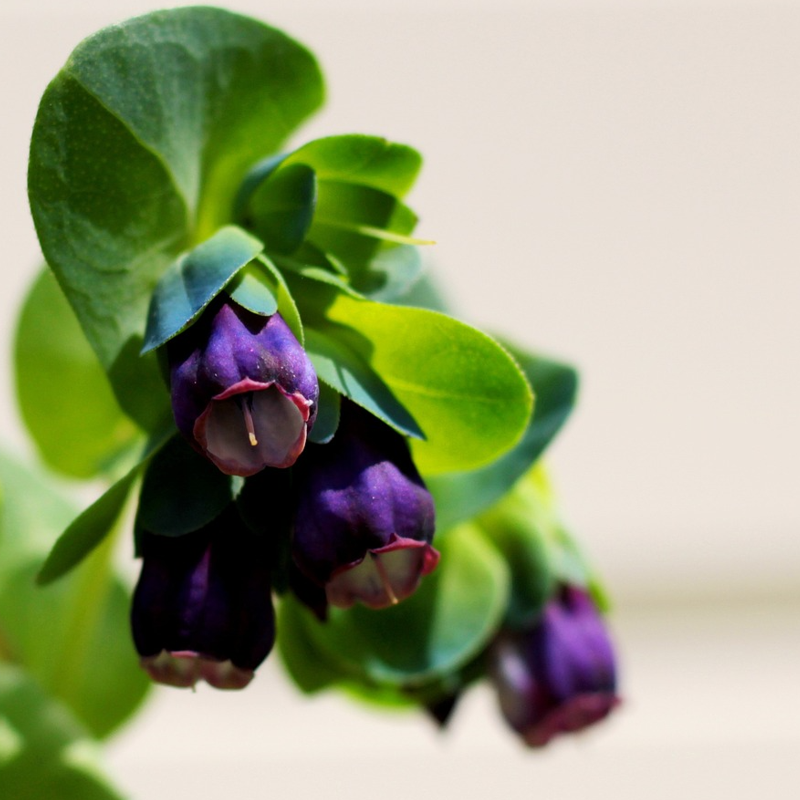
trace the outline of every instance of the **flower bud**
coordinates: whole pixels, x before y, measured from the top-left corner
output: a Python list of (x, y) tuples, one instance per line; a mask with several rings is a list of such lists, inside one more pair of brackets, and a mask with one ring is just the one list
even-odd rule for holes
[(540, 618), (527, 629), (501, 632), (491, 646), (489, 654), (489, 673), (496, 688), (502, 713), (508, 723), (532, 747), (542, 747), (560, 733), (579, 731), (605, 718), (619, 702), (616, 692), (616, 669), (613, 648), (599, 613), (587, 591), (573, 586), (562, 586), (546, 605)]
[(241, 308), (223, 293), (188, 330), (168, 342), (172, 404), (177, 427), (196, 449), (207, 456), (223, 473), (248, 477), (267, 467), (290, 467), (303, 450), (317, 412), (318, 386), (316, 375), (308, 357), (279, 313), (264, 317)]
[(372, 608), (383, 608), (397, 603), (415, 592), (422, 576), (435, 569), (440, 554), (429, 545), (434, 533), (434, 503), (414, 465), (404, 438), (372, 415), (350, 402), (343, 401), (339, 429), (330, 444), (310, 446), (297, 466), (298, 504), (293, 541), (293, 556), (300, 569), (318, 585), (323, 586), (329, 603), (346, 609), (358, 601)]
[(168, 537), (144, 532), (141, 542), (143, 565), (134, 595), (131, 618), (134, 642), (143, 666), (155, 681), (179, 687), (191, 686), (203, 679), (216, 688), (244, 688), (253, 677), (255, 668), (266, 658), (274, 643), (275, 633), (268, 560), (262, 541), (244, 527), (232, 506), (211, 523), (198, 531), (178, 537)]

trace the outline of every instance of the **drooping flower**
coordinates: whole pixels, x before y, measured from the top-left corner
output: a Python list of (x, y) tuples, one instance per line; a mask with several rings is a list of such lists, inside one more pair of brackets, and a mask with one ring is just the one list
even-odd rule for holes
[(433, 501), (414, 465), (405, 439), (371, 414), (345, 399), (337, 432), (330, 444), (310, 446), (297, 466), (298, 503), (292, 549), (295, 561), (304, 574), (324, 589), (329, 604), (345, 608), (358, 601), (372, 608), (383, 608), (403, 600), (415, 591), (421, 578), (435, 568), (440, 554), (430, 546), (434, 530), (434, 510)]
[(251, 476), (267, 466), (290, 467), (304, 449), (307, 435), (316, 417), (319, 390), (316, 375), (307, 355), (279, 313), (266, 317), (255, 314), (239, 306), (223, 294), (205, 311), (200, 319), (186, 331), (167, 343), (173, 411), (178, 428), (197, 450), (203, 453), (228, 475)]
[(216, 688), (236, 689), (245, 687), (254, 676), (254, 671), (270, 652), (276, 636), (271, 593), (269, 561), (263, 541), (241, 523), (234, 507), (230, 507), (202, 530), (174, 538), (144, 532), (141, 543), (143, 566), (134, 595), (131, 616), (134, 641), (144, 669), (158, 682), (180, 687), (192, 686), (203, 679)]
[(489, 654), (489, 673), (498, 693), (500, 708), (506, 720), (531, 748), (544, 746), (559, 734), (581, 730), (605, 718), (620, 701), (616, 693), (616, 669), (614, 652), (607, 630), (588, 592), (578, 587), (563, 585), (546, 605), (540, 618), (527, 629), (501, 632), (491, 646)]

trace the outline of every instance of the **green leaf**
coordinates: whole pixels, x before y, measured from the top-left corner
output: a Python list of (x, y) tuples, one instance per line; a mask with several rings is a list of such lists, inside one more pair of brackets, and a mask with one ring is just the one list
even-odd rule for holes
[(323, 381), (319, 385), (319, 408), (317, 418), (309, 436), (310, 441), (319, 444), (328, 443), (333, 437), (339, 425), (340, 414), (341, 396), (338, 392)]
[(370, 263), (368, 273), (362, 276), (359, 282), (360, 291), (370, 299), (380, 302), (393, 302), (398, 301), (403, 304), (412, 305), (412, 303), (402, 303), (402, 298), (410, 292), (412, 288), (423, 275), (423, 264), (418, 247), (410, 245), (401, 245), (380, 250)]
[(45, 477), (0, 453), (0, 485), (6, 498), (2, 506), (2, 537), (0, 541), (0, 659), (10, 659), (24, 666), (43, 688), (66, 703), (95, 736), (105, 736), (131, 715), (141, 702), (150, 685), (139, 664), (129, 636), (129, 592), (125, 583), (110, 570), (114, 538), (107, 539), (77, 570), (55, 585), (42, 590), (34, 581), (35, 572), (53, 542), (76, 513)]
[(422, 160), (418, 152), (408, 146), (391, 142), (379, 137), (355, 134), (326, 137), (305, 144), (286, 157), (284, 164), (302, 163), (312, 167), (320, 179), (340, 181), (364, 185), (401, 198), (410, 190), (421, 168)]
[(425, 433), (426, 440), (411, 442), (415, 461), (423, 475), (476, 468), (486, 464), (514, 446), (527, 426), (532, 408), (532, 394), (526, 379), (513, 360), (494, 340), (473, 328), (442, 314), (422, 309), (356, 300), (341, 293), (327, 300), (325, 314), (330, 321), (339, 324), (335, 334), (370, 365)]
[(266, 255), (262, 253), (257, 260), (264, 266), (275, 281), (278, 310), (286, 323), (300, 343), (304, 345), (305, 337), (302, 321), (297, 306), (287, 283), (280, 271)]
[(61, 577), (76, 566), (99, 545), (112, 530), (123, 510), (133, 485), (142, 467), (141, 462), (108, 489), (105, 493), (73, 520), (55, 543), (37, 577), (37, 582), (41, 585), (46, 585)]
[(3, 797), (16, 800), (119, 800), (123, 797), (113, 789), (98, 768), (98, 750), (85, 731), (64, 706), (47, 695), (40, 686), (21, 669), (10, 665), (0, 664), (0, 791)]
[(209, 239), (177, 259), (163, 275), (155, 288), (149, 308), (143, 354), (162, 345), (190, 324), (237, 273), (263, 251), (263, 244), (240, 228), (230, 225), (220, 229)]
[(214, 8), (192, 7), (152, 13), (105, 29), (81, 43), (43, 95), (33, 132), (29, 173), (29, 197), (40, 244), (101, 363), (116, 384), (118, 397), (137, 385), (153, 385), (159, 378), (156, 358), (130, 359), (142, 346), (149, 301), (157, 281), (182, 252), (207, 239), (231, 219), (233, 199), (246, 172), (254, 163), (277, 151), (285, 139), (323, 100), (322, 76), (311, 54), (287, 36), (254, 20)]
[(243, 213), (245, 225), (254, 231), (265, 243), (269, 252), (291, 253), (301, 245), (311, 224), (316, 203), (316, 176), (314, 170), (304, 164), (294, 164), (277, 169), (255, 189)]
[(486, 467), (472, 471), (432, 476), (426, 483), (435, 498), (438, 525), (441, 530), (473, 517), (493, 505), (526, 473), (552, 440), (571, 412), (575, 402), (578, 380), (576, 371), (570, 366), (527, 353), (513, 346), (506, 345), (521, 367), (533, 388), (536, 396), (536, 404), (528, 427), (519, 443), (510, 451)]
[(367, 363), (344, 344), (329, 335), (330, 331), (308, 328), (306, 332), (306, 351), (320, 380), (378, 417), (402, 434), (414, 437), (424, 438), (424, 434), (405, 408), (398, 401), (390, 389), (370, 367)]
[(136, 520), (136, 528), (160, 535), (179, 536), (199, 529), (215, 518), (233, 499), (232, 478), (222, 473), (214, 464), (196, 452), (181, 435), (176, 435), (149, 461), (142, 484)]
[(436, 542), (442, 556), (438, 569), (424, 579), (414, 595), (396, 606), (378, 611), (359, 606), (346, 610), (331, 608), (328, 623), (321, 624), (308, 612), (301, 610), (314, 645), (342, 670), (378, 684), (420, 685), (442, 677), (462, 666), (480, 652), (496, 631), (505, 610), (509, 587), (508, 572), (502, 559), (474, 528), (462, 526)]
[(14, 360), (17, 396), (22, 416), (42, 458), (52, 468), (71, 477), (90, 478), (113, 469), (118, 455), (138, 441), (139, 433), (117, 404), (105, 375), (52, 273), (45, 268), (38, 276), (26, 297), (17, 325), (14, 349)]
[(258, 262), (252, 262), (240, 270), (228, 286), (226, 290), (230, 297), (239, 305), (254, 313), (264, 316), (270, 316), (278, 310), (278, 304), (274, 282), (266, 275), (263, 266)]

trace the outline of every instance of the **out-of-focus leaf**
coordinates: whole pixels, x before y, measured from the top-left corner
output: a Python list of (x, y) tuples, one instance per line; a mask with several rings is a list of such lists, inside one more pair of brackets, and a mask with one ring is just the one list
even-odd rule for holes
[(102, 30), (79, 45), (44, 94), (32, 135), (28, 194), (42, 250), (120, 396), (132, 386), (155, 384), (159, 372), (155, 357), (131, 358), (141, 348), (150, 297), (160, 277), (180, 254), (209, 238), (231, 219), (233, 200), (249, 167), (278, 150), (282, 142), (323, 100), (322, 76), (312, 55), (289, 37), (259, 22), (212, 7), (191, 7), (151, 13)]
[(498, 501), (531, 467), (552, 440), (570, 414), (575, 402), (578, 380), (576, 371), (570, 366), (527, 353), (515, 347), (506, 345), (521, 367), (533, 388), (536, 398), (536, 404), (528, 427), (519, 443), (510, 451), (486, 467), (472, 471), (433, 476), (426, 482), (436, 501), (437, 525), (443, 530), (480, 513)]
[(3, 492), (0, 546), (0, 659), (9, 659), (25, 668), (45, 691), (67, 704), (94, 736), (105, 736), (131, 715), (145, 696), (150, 684), (139, 665), (129, 634), (129, 589), (110, 569), (111, 539), (92, 553), (75, 571), (52, 587), (42, 588), (35, 585), (35, 573), (53, 541), (75, 515), (74, 508), (59, 494), (47, 479), (0, 453), (0, 486)]
[(424, 579), (414, 595), (396, 606), (378, 611), (359, 606), (346, 610), (331, 608), (328, 622), (322, 624), (303, 609), (299, 610), (314, 645), (333, 663), (346, 673), (362, 677), (378, 685), (387, 684), (410, 686), (420, 685), (444, 676), (468, 662), (485, 646), (501, 622), (509, 593), (509, 575), (504, 561), (476, 530), (463, 525), (437, 542), (442, 556), (438, 569)]
[(251, 262), (263, 249), (263, 243), (236, 226), (230, 225), (222, 228), (209, 239), (176, 260), (163, 274), (156, 286), (149, 307), (143, 354), (162, 345), (191, 323), (236, 274), (243, 267)]
[(113, 485), (99, 498), (74, 519), (54, 544), (39, 572), (36, 580), (41, 585), (47, 585), (64, 575), (75, 567), (99, 545), (112, 530), (123, 510), (133, 485), (143, 467), (140, 462)]
[(0, 663), (0, 796), (12, 800), (121, 800), (121, 795), (111, 787), (99, 770), (97, 748), (84, 729), (62, 704), (48, 696), (42, 688), (20, 668)]
[(14, 360), (17, 395), (22, 416), (42, 458), (52, 468), (71, 477), (90, 478), (112, 469), (119, 454), (134, 444), (140, 435), (135, 426), (123, 413), (113, 395), (106, 376), (50, 270), (44, 269), (33, 284), (25, 300), (17, 325), (14, 350)]

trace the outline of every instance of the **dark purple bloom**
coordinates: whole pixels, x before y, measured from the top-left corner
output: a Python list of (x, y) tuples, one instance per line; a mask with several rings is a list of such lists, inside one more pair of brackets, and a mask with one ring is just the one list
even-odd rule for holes
[(204, 313), (197, 323), (168, 343), (172, 405), (177, 427), (199, 452), (205, 454), (225, 474), (251, 476), (267, 466), (290, 467), (303, 450), (317, 412), (318, 386), (316, 375), (309, 358), (279, 313), (266, 318), (244, 309), (222, 294)]
[(210, 524), (198, 531), (177, 538), (144, 533), (141, 542), (143, 566), (133, 599), (132, 626), (134, 641), (143, 666), (155, 681), (179, 687), (191, 686), (203, 679), (217, 688), (242, 688), (250, 682), (255, 670), (271, 650), (275, 637), (274, 615), (271, 596), (270, 567), (263, 540), (244, 527), (232, 505)]
[(579, 731), (606, 717), (617, 704), (615, 656), (606, 628), (588, 592), (574, 586), (562, 586), (546, 605), (538, 621), (523, 631), (502, 631), (490, 649), (490, 675), (497, 690), (501, 709), (506, 720), (531, 748), (543, 746), (560, 733)]
[(293, 557), (306, 576), (324, 589), (329, 603), (346, 609), (357, 600), (372, 608), (382, 608), (395, 604), (415, 592), (422, 576), (435, 569), (440, 554), (430, 546), (434, 530), (434, 504), (412, 461), (405, 439), (374, 416), (348, 401), (343, 401), (339, 429), (330, 444), (310, 446), (297, 466), (298, 504), (293, 541)]

